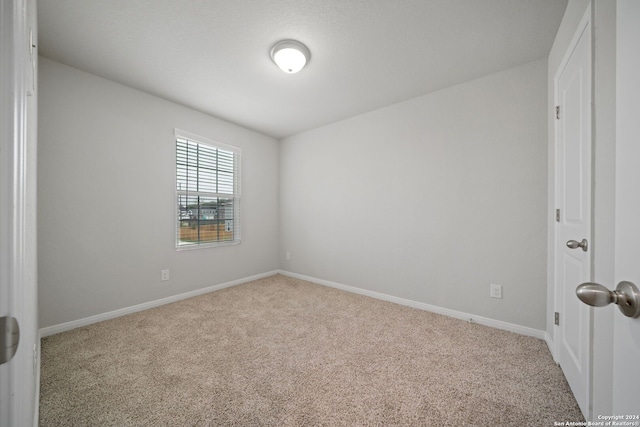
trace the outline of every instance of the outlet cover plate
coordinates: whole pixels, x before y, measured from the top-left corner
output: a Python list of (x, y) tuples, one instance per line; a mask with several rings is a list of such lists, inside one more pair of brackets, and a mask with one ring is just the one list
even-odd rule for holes
[(502, 299), (502, 285), (495, 284), (491, 284), (490, 287), (490, 297), (495, 298)]

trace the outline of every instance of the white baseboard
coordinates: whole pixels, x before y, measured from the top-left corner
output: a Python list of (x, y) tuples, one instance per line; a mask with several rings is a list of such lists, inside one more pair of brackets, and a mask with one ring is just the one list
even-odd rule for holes
[(73, 321), (47, 327), (40, 329), (40, 336), (44, 337), (107, 320), (201, 295), (274, 275), (279, 274), (350, 292), (367, 296), (427, 311), (508, 331), (545, 340), (553, 355), (553, 347), (551, 337), (544, 331), (449, 309), (377, 292), (346, 285), (282, 270), (276, 270), (208, 287), (128, 307)]
[(212, 292), (256, 280), (276, 275), (280, 272), (276, 270), (220, 284), (207, 287), (184, 293), (137, 305), (116, 310), (85, 318), (43, 328), (39, 330), (40, 337), (44, 337), (67, 331), (99, 322), (123, 316), (129, 314), (160, 306)]
[(281, 270), (278, 272), (283, 275), (350, 292), (375, 298), (443, 315), (492, 327), (503, 330), (544, 340), (546, 341), (546, 331), (540, 330), (471, 314), (466, 313), (432, 305), (373, 291), (367, 290), (312, 277)]

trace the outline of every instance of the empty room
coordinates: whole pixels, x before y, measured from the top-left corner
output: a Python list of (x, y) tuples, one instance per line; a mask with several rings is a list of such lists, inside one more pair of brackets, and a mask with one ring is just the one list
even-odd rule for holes
[(2, 343), (0, 426), (355, 426), (640, 425), (640, 399), (635, 385), (640, 379), (640, 313), (638, 229), (638, 112), (638, 3), (632, 0), (299, 0), (3, 0), (3, 111), (1, 288)]

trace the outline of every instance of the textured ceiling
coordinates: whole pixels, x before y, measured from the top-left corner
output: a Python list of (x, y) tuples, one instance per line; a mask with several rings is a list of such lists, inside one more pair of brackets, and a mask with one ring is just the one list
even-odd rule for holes
[[(294, 134), (544, 57), (548, 54), (567, 4), (566, 0), (106, 0), (38, 0), (39, 52), (43, 56), (278, 138)], [(269, 50), (274, 43), (287, 37), (306, 43), (311, 52), (311, 61), (299, 74), (284, 74), (269, 59)]]

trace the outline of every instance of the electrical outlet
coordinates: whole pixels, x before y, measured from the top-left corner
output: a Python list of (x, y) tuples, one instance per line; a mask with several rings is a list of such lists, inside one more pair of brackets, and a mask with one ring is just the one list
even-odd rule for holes
[(291, 255), (290, 252), (287, 251), (286, 254), (286, 260), (290, 260), (291, 259)]
[(490, 297), (495, 298), (502, 299), (502, 285), (494, 284), (490, 284)]
[(168, 269), (166, 270), (161, 270), (161, 281), (168, 281), (170, 276), (169, 274), (169, 270)]

